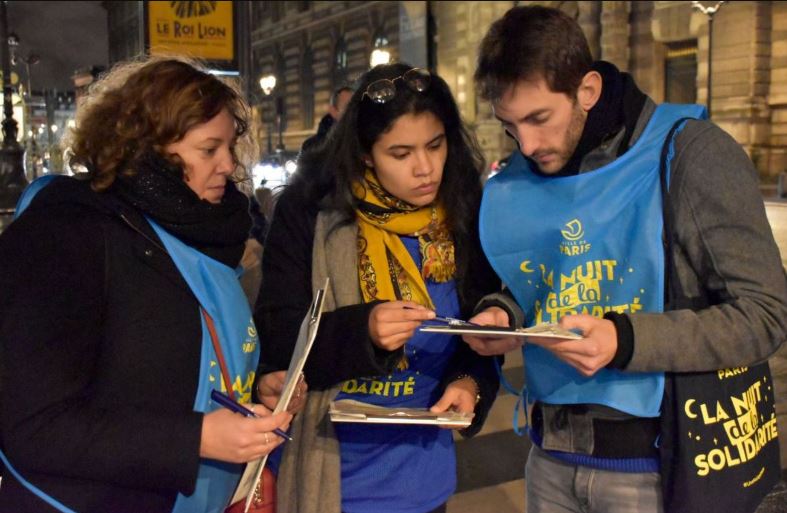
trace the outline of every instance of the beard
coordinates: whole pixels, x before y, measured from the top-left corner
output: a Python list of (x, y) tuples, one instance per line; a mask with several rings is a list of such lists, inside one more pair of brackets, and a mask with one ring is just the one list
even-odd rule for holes
[[(545, 174), (554, 174), (562, 170), (565, 165), (569, 162), (575, 151), (581, 138), (587, 115), (582, 109), (576, 101), (572, 109), (571, 118), (562, 143), (559, 148), (550, 148), (539, 151), (530, 158), (535, 162), (541, 172)], [(546, 162), (541, 161), (546, 158)]]

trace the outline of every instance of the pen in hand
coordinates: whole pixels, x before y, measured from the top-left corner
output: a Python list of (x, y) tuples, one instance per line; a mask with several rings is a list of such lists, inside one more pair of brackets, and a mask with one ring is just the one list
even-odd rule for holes
[[(467, 321), (455, 318), (439, 316), (435, 316), (435, 317), (429, 320), (436, 321), (445, 323), (451, 326), (478, 326), (477, 324)], [(404, 309), (412, 310), (416, 308), (408, 306), (403, 306)]]
[[(215, 389), (211, 391), (211, 399), (213, 400), (222, 406), (236, 413), (238, 413), (247, 417), (258, 417), (253, 411), (241, 405), (225, 394)], [(276, 428), (272, 431), (277, 435), (289, 441), (294, 440), (288, 434), (279, 428)]]

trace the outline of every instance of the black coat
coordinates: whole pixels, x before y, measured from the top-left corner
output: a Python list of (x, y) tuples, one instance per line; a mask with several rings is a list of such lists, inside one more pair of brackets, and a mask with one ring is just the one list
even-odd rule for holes
[[(192, 493), (198, 469), (202, 414), (191, 411), (199, 379), (201, 330), (198, 304), (170, 257), (151, 241), (159, 241), (142, 217), (108, 193), (94, 193), (86, 182), (59, 179), (42, 190), (25, 213), (0, 236), (0, 332), (2, 380), (0, 391), (0, 433), (4, 452), (21, 475), (77, 512), (171, 512), (177, 492)], [(0, 488), (0, 513), (55, 511), (25, 489), (7, 470)]]
[(321, 120), (319, 124), (317, 133), (305, 140), (302, 145), (301, 152), (303, 152), (320, 145), (325, 139), (336, 121), (330, 114), (326, 114)]

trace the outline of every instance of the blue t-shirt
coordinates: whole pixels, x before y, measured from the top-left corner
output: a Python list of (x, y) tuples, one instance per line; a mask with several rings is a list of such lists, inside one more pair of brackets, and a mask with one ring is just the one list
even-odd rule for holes
[[(391, 513), (421, 513), (429, 511), (446, 502), (456, 488), (456, 463), (451, 430), (430, 426), (419, 426), (337, 423), (335, 426), (341, 450), (342, 496), (342, 511), (346, 513), (364, 513), (385, 511)], [(343, 386), (336, 399), (353, 399), (377, 405), (415, 407), (431, 407), (440, 397), (439, 386), (449, 360), (456, 348), (457, 338), (417, 331), (405, 346), (408, 367), (390, 375), (349, 380)], [(427, 290), (439, 315), (454, 317), (459, 315), (459, 306), (454, 281), (439, 283), (427, 279)], [(421, 260), (417, 238), (401, 237), (402, 241), (420, 270)]]

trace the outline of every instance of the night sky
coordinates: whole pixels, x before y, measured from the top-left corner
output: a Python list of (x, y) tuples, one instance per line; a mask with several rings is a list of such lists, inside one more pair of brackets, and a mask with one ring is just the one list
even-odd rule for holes
[[(77, 69), (88, 68), (94, 65), (107, 65), (108, 59), (107, 14), (100, 1), (8, 1), (9, 32), (16, 33), (20, 40), (20, 44), (17, 48), (17, 56), (26, 57), (31, 53), (38, 54), (41, 62), (30, 67), (31, 87), (34, 91), (55, 88), (60, 91), (73, 89), (72, 75)], [(26, 73), (24, 65), (20, 63), (14, 70), (23, 82), (26, 83)]]

